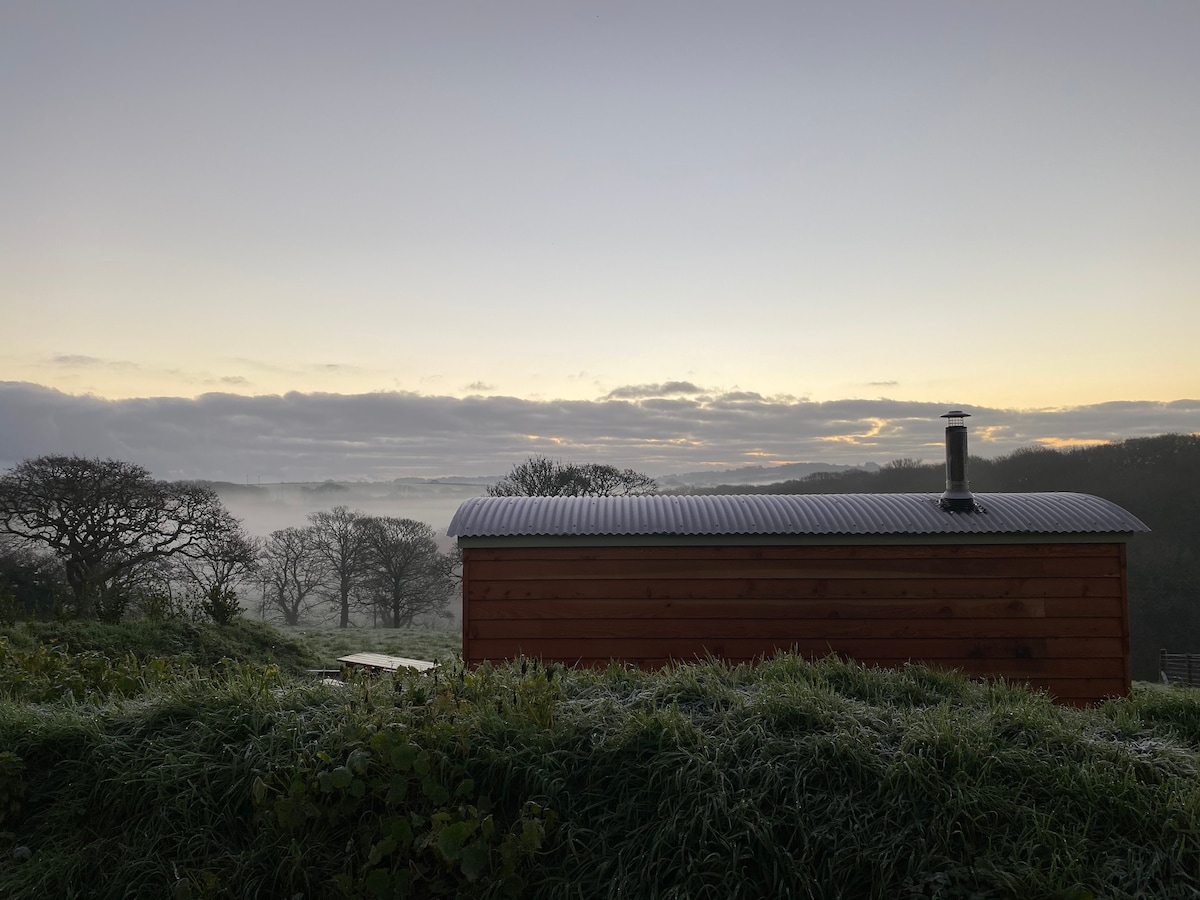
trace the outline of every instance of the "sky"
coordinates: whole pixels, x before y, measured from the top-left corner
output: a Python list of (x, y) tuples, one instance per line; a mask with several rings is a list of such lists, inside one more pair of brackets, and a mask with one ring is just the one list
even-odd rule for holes
[(706, 2), (105, 2), (4, 0), (0, 15), (0, 467), (45, 452), (123, 457), (166, 477), (274, 480), (498, 473), (532, 453), (631, 465), (656, 474), (760, 463), (816, 460), (846, 463), (939, 456), (942, 411), (970, 409), (974, 452), (993, 455), (1034, 443), (1062, 446), (1200, 428), (1200, 165), (1200, 5), (1192, 0)]

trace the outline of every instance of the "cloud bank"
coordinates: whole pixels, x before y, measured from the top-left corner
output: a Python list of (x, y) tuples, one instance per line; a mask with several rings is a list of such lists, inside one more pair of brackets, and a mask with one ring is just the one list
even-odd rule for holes
[(72, 395), (30, 383), (0, 381), (0, 467), (6, 468), (25, 458), (52, 453), (120, 458), (144, 465), (158, 477), (246, 481), (386, 480), (402, 476), (497, 475), (531, 454), (634, 467), (654, 475), (778, 462), (879, 463), (902, 457), (937, 460), (942, 454), (942, 414), (953, 406), (971, 412), (971, 453), (990, 457), (1035, 444), (1064, 446), (1173, 432), (1200, 432), (1200, 400), (1121, 401), (1061, 409), (1001, 410), (956, 403), (850, 399), (820, 402), (787, 396), (769, 397), (750, 392), (710, 390), (680, 381), (620, 388), (597, 400), (551, 401), (498, 396), (446, 397), (401, 391), (348, 395), (318, 393), (252, 396), (213, 392), (199, 397), (114, 400)]

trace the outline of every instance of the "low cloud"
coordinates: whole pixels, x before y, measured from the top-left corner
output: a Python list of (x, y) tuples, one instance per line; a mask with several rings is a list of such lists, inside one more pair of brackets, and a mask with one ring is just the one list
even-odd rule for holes
[(102, 364), (103, 360), (91, 356), (75, 354), (65, 354), (53, 357), (52, 362), (57, 365), (79, 367), (92, 366)]
[(610, 391), (604, 398), (605, 400), (624, 399), (632, 400), (636, 399), (659, 398), (681, 395), (695, 395), (707, 393), (704, 389), (690, 382), (682, 381), (673, 381), (660, 384), (629, 385), (616, 388)]
[(128, 371), (138, 369), (137, 364), (128, 361), (108, 360), (87, 355), (77, 354), (61, 354), (51, 358), (51, 364), (68, 368), (101, 368), (116, 369)]
[[(351, 395), (311, 393), (251, 397), (213, 392), (193, 399), (151, 398), (112, 401), (68, 394), (29, 383), (0, 382), (0, 468), (43, 453), (62, 453), (126, 459), (144, 465), (159, 477), (225, 480), (318, 481), (328, 478), (386, 480), (402, 476), (496, 475), (532, 454), (634, 467), (658, 475), (757, 463), (764, 458), (849, 464), (908, 458), (935, 460), (941, 457), (944, 403), (861, 399), (818, 402), (794, 397), (767, 398), (747, 392), (708, 392), (686, 381), (617, 390), (604, 399), (589, 401), (543, 400), (478, 395), (459, 398), (398, 391)], [(1171, 402), (1125, 401), (1051, 410), (1010, 410), (971, 406), (971, 451), (979, 456), (997, 456), (1028, 445), (1068, 446), (1172, 432), (1200, 432), (1200, 399)]]

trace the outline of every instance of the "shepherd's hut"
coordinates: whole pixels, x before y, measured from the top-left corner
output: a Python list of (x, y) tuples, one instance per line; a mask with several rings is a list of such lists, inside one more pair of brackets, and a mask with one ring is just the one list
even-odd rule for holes
[(644, 667), (713, 656), (733, 662), (752, 661), (783, 648), (812, 658), (835, 654), (869, 665), (896, 667), (912, 661), (980, 676), (1000, 676), (1045, 689), (1064, 703), (1085, 704), (1129, 692), (1130, 669), (1125, 548), (1127, 540), (1147, 526), (1122, 508), (1099, 497), (1076, 493), (971, 494), (967, 480), (967, 414), (956, 410), (946, 415), (947, 491), (891, 494), (475, 498), (462, 503), (448, 529), (463, 551), (463, 655), (469, 665), (523, 655), (575, 665), (603, 665), (614, 659)]

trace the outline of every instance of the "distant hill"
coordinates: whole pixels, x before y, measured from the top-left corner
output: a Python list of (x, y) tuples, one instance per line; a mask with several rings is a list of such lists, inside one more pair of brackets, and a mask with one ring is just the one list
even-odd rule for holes
[(198, 484), (212, 488), (224, 500), (230, 497), (238, 496), (264, 498), (269, 494), (268, 489), (256, 485), (233, 483), (235, 482), (199, 480)]
[(880, 467), (873, 463), (857, 466), (807, 462), (765, 466), (749, 466), (718, 471), (708, 470), (662, 476), (656, 479), (661, 489), (668, 490), (683, 488), (715, 487), (723, 485), (763, 485), (804, 478), (820, 472), (874, 472)]
[(413, 477), (399, 477), (392, 480), (393, 484), (443, 484), (489, 486), (501, 480), (502, 476), (498, 475), (482, 476), (470, 476), (451, 475), (433, 478)]
[[(880, 468), (872, 462), (862, 466), (856, 466), (808, 462), (766, 466), (750, 466), (721, 470), (707, 470), (665, 475), (655, 477), (660, 489), (671, 490), (680, 488), (709, 487), (724, 485), (765, 485), (792, 479), (801, 479), (818, 472), (837, 472), (848, 471), (871, 472)], [(434, 478), (416, 477), (397, 477), (390, 483), (416, 485), (439, 484), (468, 485), (487, 487), (495, 484), (505, 476), (499, 475), (448, 475)]]

